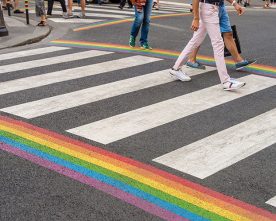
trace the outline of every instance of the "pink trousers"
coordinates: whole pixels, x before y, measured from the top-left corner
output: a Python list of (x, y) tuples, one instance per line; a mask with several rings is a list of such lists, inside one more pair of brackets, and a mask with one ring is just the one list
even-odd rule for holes
[(230, 78), (227, 72), (224, 56), (224, 43), (221, 35), (219, 23), (219, 15), (218, 17), (219, 10), (218, 6), (210, 4), (204, 3), (200, 3), (200, 16), (199, 29), (194, 33), (192, 38), (181, 53), (176, 62), (173, 68), (178, 70), (183, 64), (187, 62), (189, 56), (193, 51), (196, 48), (201, 45), (205, 38), (207, 33), (210, 37), (213, 49), (214, 55), (215, 60), (217, 68), (221, 83), (227, 82)]

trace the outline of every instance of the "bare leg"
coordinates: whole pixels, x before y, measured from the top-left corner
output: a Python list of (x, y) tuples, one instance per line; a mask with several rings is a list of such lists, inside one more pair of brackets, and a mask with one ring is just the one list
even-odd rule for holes
[(72, 12), (73, 0), (68, 0), (68, 14), (71, 15), (72, 15)]
[(234, 63), (236, 63), (240, 62), (244, 60), (240, 55), (238, 52), (235, 42), (233, 38), (233, 36), (232, 32), (226, 32), (228, 33), (223, 33), (225, 45), (227, 49), (228, 49), (232, 56), (234, 61), (236, 62)]
[[(244, 60), (238, 52), (235, 42), (233, 38), (233, 36), (231, 32), (227, 32), (229, 33), (223, 33), (224, 37), (225, 44), (227, 49), (228, 49), (232, 56), (234, 61), (236, 63), (240, 62)], [(189, 59), (188, 61), (194, 63), (196, 62), (196, 57), (200, 48), (201, 47), (198, 47), (190, 54)]]
[(85, 7), (86, 5), (85, 0), (81, 0), (81, 7), (82, 15), (85, 15)]
[(194, 63), (196, 62), (196, 57), (198, 52), (200, 48), (200, 46), (195, 49), (194, 50), (189, 56), (189, 60), (187, 61)]
[(46, 16), (44, 15), (41, 16), (41, 21), (46, 22)]

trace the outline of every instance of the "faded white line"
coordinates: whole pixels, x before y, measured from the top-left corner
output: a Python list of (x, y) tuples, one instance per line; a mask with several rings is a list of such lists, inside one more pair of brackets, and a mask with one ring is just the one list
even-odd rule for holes
[[(190, 115), (216, 106), (247, 95), (272, 86), (276, 84), (276, 80), (274, 79), (258, 76), (251, 75), (241, 78), (241, 81), (247, 82), (248, 86), (236, 92), (226, 92), (221, 89), (221, 85), (217, 85), (201, 90), (151, 105), (121, 114), (76, 128), (69, 131), (78, 135), (101, 143), (106, 144), (134, 135), (139, 133), (159, 126), (182, 118)], [(189, 84), (189, 82), (187, 82), (182, 85)]]
[(50, 47), (46, 47), (34, 49), (21, 51), (17, 52), (14, 52), (3, 54), (0, 55), (0, 61), (17, 58), (29, 56), (36, 55), (45, 54), (47, 53), (60, 51), (69, 49), (71, 48), (64, 47), (60, 47), (52, 46)]
[[(149, 79), (143, 76), (141, 77), (133, 78), (98, 86), (77, 91), (65, 94), (43, 99), (31, 102), (10, 107), (2, 109), (2, 111), (10, 113), (27, 118), (32, 118), (55, 112), (78, 106), (89, 103), (104, 99), (137, 90), (147, 87), (151, 84), (157, 84), (159, 76), (155, 76), (155, 81), (149, 82), (147, 85), (147, 80), (150, 81), (150, 77)], [(105, 65), (101, 64), (97, 66), (97, 69), (90, 70), (91, 73), (102, 73), (110, 71), (115, 70), (132, 67), (149, 63), (161, 60), (161, 59), (142, 56), (135, 56), (127, 58), (113, 61)], [(73, 74), (70, 72), (69, 77)], [(80, 74), (85, 75), (85, 72)], [(162, 79), (160, 75), (160, 82)], [(86, 74), (87, 76), (90, 74)], [(59, 78), (63, 78), (62, 76)]]
[(268, 204), (274, 207), (276, 207), (276, 196), (272, 198), (265, 203)]
[(72, 19), (56, 18), (49, 18), (47, 19), (57, 23), (88, 23), (90, 24), (102, 21), (104, 20), (92, 19), (84, 19), (76, 18)]
[(153, 160), (154, 161), (180, 171), (202, 179), (212, 175), (262, 150), (276, 142), (276, 109), (274, 109), (265, 113), (236, 125), (200, 140), (191, 144), (178, 149)]
[(103, 52), (95, 50), (94, 50), (91, 50), (87, 51), (68, 54), (54, 57), (36, 60), (29, 61), (25, 62), (21, 62), (13, 64), (0, 66), (0, 74), (16, 71), (23, 70), (40, 67), (56, 64), (73, 61), (80, 60), (88, 58), (97, 56)]

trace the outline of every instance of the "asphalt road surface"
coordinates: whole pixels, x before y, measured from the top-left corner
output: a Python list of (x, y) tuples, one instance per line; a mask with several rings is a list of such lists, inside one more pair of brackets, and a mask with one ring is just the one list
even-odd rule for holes
[(251, 9), (241, 18), (233, 12), (229, 12), (233, 24), (237, 25), (243, 56), (249, 59), (256, 58), (258, 63), (239, 72), (234, 70), (231, 60), (227, 60), (230, 76), (246, 81), (247, 86), (237, 92), (225, 92), (221, 88), (212, 57), (212, 51), (208, 37), (203, 43), (198, 59), (208, 67), (203, 71), (194, 70), (184, 67), (192, 77), (192, 82), (180, 82), (170, 76), (168, 71), (192, 34), (189, 28), (192, 18), (187, 9), (177, 1), (161, 5), (160, 11), (155, 11), (150, 33), (150, 42), (154, 50), (147, 51), (128, 49), (128, 42), (132, 13), (131, 8), (120, 11), (113, 5), (89, 6), (90, 13), (85, 21), (79, 19), (62, 20), (59, 15), (60, 9), (56, 8), (49, 22), (54, 28), (52, 34), (40, 43), (4, 50), (0, 54), (0, 143), (1, 187), (0, 213), (1, 220), (155, 220), (276, 220), (276, 99), (275, 24), (276, 15), (274, 10)]

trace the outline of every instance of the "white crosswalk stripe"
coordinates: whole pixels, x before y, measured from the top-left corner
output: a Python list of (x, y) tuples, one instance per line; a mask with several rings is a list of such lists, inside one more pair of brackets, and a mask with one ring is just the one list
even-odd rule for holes
[[(148, 65), (159, 66), (157, 70), (133, 76), (127, 73), (123, 78), (89, 86), (85, 86), (83, 90), (74, 88), (68, 92), (61, 91), (54, 95), (49, 95), (44, 91), (42, 97), (38, 98), (34, 97), (26, 101), (19, 99), (17, 104), (2, 106), (0, 111), (32, 120), (54, 116), (62, 114), (68, 110), (81, 107), (85, 108), (105, 99), (119, 99), (124, 95), (147, 90), (155, 90), (170, 85), (175, 79), (168, 75), (168, 70), (157, 65), (165, 61), (163, 59), (139, 55), (127, 55), (122, 58), (113, 58), (116, 54), (112, 52), (95, 50), (89, 50), (78, 52), (67, 47), (56, 47), (53, 46), (0, 55), (4, 61), (13, 58), (24, 58), (24, 62), (9, 64), (0, 66), (0, 75), (17, 73), (23, 70), (68, 62), (69, 67), (64, 70), (55, 70), (55, 65), (47, 73), (23, 76), (12, 80), (0, 82), (0, 100), (11, 93), (16, 96), (30, 89), (34, 89), (39, 93), (43, 86), (47, 85), (51, 87), (56, 83), (66, 86), (68, 81), (83, 80), (87, 77), (110, 75), (122, 70), (126, 71), (142, 65)], [(103, 144), (108, 144), (121, 141), (123, 139), (127, 140), (141, 133), (146, 133), (150, 130), (158, 130), (158, 127), (174, 123), (180, 120), (231, 102), (234, 102), (275, 86), (276, 79), (253, 75), (248, 75), (241, 78), (241, 80), (247, 82), (247, 86), (236, 92), (227, 92), (222, 90), (220, 85), (213, 85), (188, 93), (182, 93), (176, 97), (166, 98), (128, 110), (106, 116), (96, 120), (89, 121), (63, 129), (70, 133)], [(232, 125), (218, 132), (201, 138), (188, 144), (182, 144), (169, 153), (163, 152), (150, 159), (158, 163), (198, 178), (204, 179), (237, 163), (267, 148), (275, 143), (276, 123), (276, 109), (272, 109), (240, 122), (233, 126)], [(216, 69), (211, 66), (204, 70), (198, 70), (183, 67), (184, 71), (195, 77), (203, 77)], [(67, 54), (42, 59), (32, 60), (28, 56), (51, 53), (64, 50)], [(75, 61), (100, 56), (95, 63), (74, 64), (70, 69), (70, 63)], [(275, 205), (275, 199), (271, 198), (266, 204)], [(180, 83), (184, 87), (191, 82)], [(109, 61), (104, 60), (109, 55)]]
[[(181, 3), (180, 5), (168, 4), (164, 4), (161, 2), (159, 10), (154, 10), (151, 12), (159, 14), (165, 13), (169, 13), (168, 12), (172, 13), (183, 10), (187, 9), (187, 6), (191, 7), (190, 6), (190, 4)], [(103, 6), (95, 5), (88, 5), (87, 8), (92, 9), (92, 10), (96, 8), (101, 10), (104, 9), (111, 9), (118, 10), (118, 5), (114, 4), (116, 5), (108, 5)], [(130, 9), (125, 6), (123, 10), (119, 10), (119, 12), (132, 12), (133, 10), (134, 9)]]
[(4, 65), (0, 67), (0, 74), (16, 71), (29, 69), (34, 68), (41, 67), (49, 65), (58, 64), (60, 63), (74, 61), (93, 57), (98, 56), (105, 54), (105, 52), (93, 50), (88, 51), (80, 52), (73, 54), (68, 54), (60, 56), (30, 61), (18, 63), (14, 64)]
[(268, 204), (272, 206), (276, 207), (276, 196), (272, 198), (266, 202)]
[[(115, 10), (106, 9), (106, 8), (105, 6), (104, 11), (105, 13), (120, 14), (125, 15), (129, 15), (133, 16), (134, 15), (134, 11), (133, 10), (129, 11)], [(92, 5), (92, 8), (86, 8), (86, 11), (91, 13), (96, 12), (101, 12), (104, 10), (101, 8), (94, 8)], [(79, 12), (80, 8), (75, 7), (72, 9), (77, 10), (78, 10)]]
[(72, 19), (56, 18), (51, 18), (47, 19), (57, 23), (86, 23), (91, 24), (103, 21), (104, 20), (94, 19), (84, 19), (78, 18)]
[(213, 107), (247, 95), (272, 86), (276, 84), (276, 80), (272, 80), (264, 77), (254, 76), (247, 77), (243, 77), (242, 80), (249, 83), (251, 86), (244, 89), (237, 93), (227, 93), (219, 88), (221, 86), (218, 85), (178, 97), (142, 108), (95, 122), (76, 128), (69, 130), (70, 132), (89, 139), (105, 144), (113, 142), (156, 127), (176, 120)]
[[(120, 10), (116, 7), (115, 9), (114, 7), (108, 8), (104, 7), (104, 11), (105, 13), (120, 14), (133, 16), (134, 15), (134, 11), (133, 9), (129, 10)], [(174, 9), (170, 8), (168, 11), (160, 10), (153, 10), (152, 14), (169, 14), (174, 12), (175, 11), (182, 10), (180, 9)], [(85, 11), (93, 13), (94, 11), (97, 12), (102, 12), (103, 10), (103, 8), (96, 8), (93, 6), (85, 9), (87, 10)], [(81, 10), (78, 8), (74, 8), (74, 10)], [(114, 10), (111, 10), (112, 9)]]
[[(98, 4), (86, 5), (86, 18), (84, 19), (75, 18), (69, 19), (65, 19), (61, 17), (55, 17), (58, 16), (62, 16), (62, 10), (59, 4), (54, 5), (52, 13), (53, 17), (47, 17), (50, 21), (58, 23), (66, 23), (85, 24), (90, 23), (92, 24), (96, 22), (108, 20), (133, 18), (134, 14), (134, 8), (127, 8), (127, 6), (121, 11), (118, 7), (119, 4), (97, 5)], [(179, 5), (164, 3), (160, 3), (160, 10), (153, 10), (151, 15), (162, 15), (178, 13), (182, 13), (189, 12), (189, 9), (186, 4), (179, 4)], [(81, 10), (80, 7), (73, 6), (73, 14), (76, 15), (80, 14)], [(35, 14), (35, 10), (29, 10), (29, 14)]]
[[(120, 19), (124, 19), (129, 17), (131, 16), (125, 15), (114, 14), (100, 13), (91, 13), (87, 12), (86, 15), (88, 17), (92, 17), (105, 18)], [(61, 15), (62, 13), (61, 11), (57, 11), (53, 10), (52, 13), (52, 15)], [(64, 23), (65, 22), (72, 20), (76, 20), (73, 18), (71, 19), (64, 19)], [(35, 11), (34, 10), (30, 10), (30, 13), (35, 13)], [(84, 18), (83, 20), (85, 20)]]
[[(3, 109), (4, 112), (8, 112), (20, 116), (27, 118), (32, 118), (65, 109), (96, 101), (102, 99), (120, 94), (135, 90), (135, 84), (130, 84), (127, 79), (125, 84), (121, 81), (111, 84), (101, 86), (97, 87), (74, 92), (67, 94), (41, 100), (16, 106)], [(151, 58), (140, 56), (135, 56), (129, 58), (108, 62), (102, 64), (89, 66), (82, 69), (79, 76), (87, 76), (116, 70), (128, 67), (132, 67), (160, 60), (156, 58)], [(55, 81), (67, 79), (78, 78), (73, 74), (77, 73), (75, 69), (66, 74), (62, 73), (53, 73), (50, 77), (51, 80), (52, 75), (59, 79)], [(136, 79), (133, 80), (134, 83), (138, 82), (138, 89), (141, 87), (145, 87), (146, 80), (143, 81), (143, 84), (139, 84), (139, 81)], [(123, 91), (120, 93), (119, 87)], [(115, 88), (115, 84), (116, 85), (120, 86)], [(46, 79), (50, 78), (47, 75)], [(88, 73), (89, 70), (92, 73)], [(102, 68), (98, 67), (101, 66)]]
[(276, 108), (268, 112), (229, 128), (213, 135), (186, 146), (160, 157), (154, 159), (154, 161), (165, 165), (194, 176), (203, 179), (253, 154), (258, 152), (275, 143), (276, 143)]
[[(168, 70), (165, 70), (141, 76), (119, 81), (74, 92), (49, 98), (6, 108), (1, 110), (25, 118), (32, 118), (70, 108), (93, 102), (127, 93), (167, 83), (174, 80), (168, 74)], [(60, 81), (74, 78), (88, 76), (129, 67), (133, 67), (137, 65), (142, 65), (160, 60), (155, 58), (150, 58), (139, 56), (132, 57), (85, 67), (80, 70), (72, 70), (65, 72), (61, 72), (49, 74), (51, 76), (43, 76), (45, 80), (59, 78), (54, 81)], [(34, 77), (29, 84), (29, 88), (37, 85), (41, 85), (41, 79), (36, 79), (39, 77)], [(22, 88), (27, 86), (24, 83), (25, 79), (21, 84)], [(9, 85), (5, 85), (6, 90), (11, 90)], [(18, 89), (15, 86), (17, 82), (12, 82), (14, 86), (13, 88)], [(203, 71), (196, 73), (199, 74), (204, 73), (207, 71)], [(81, 73), (76, 77), (74, 73)], [(90, 71), (90, 73), (86, 72)]]
[(50, 46), (52, 47), (48, 47), (42, 48), (34, 49), (23, 51), (14, 52), (10, 53), (2, 54), (0, 56), (0, 61), (4, 61), (5, 60), (17, 58), (29, 56), (42, 54), (46, 54), (47, 53), (60, 51), (69, 49), (70, 48), (62, 47)]

